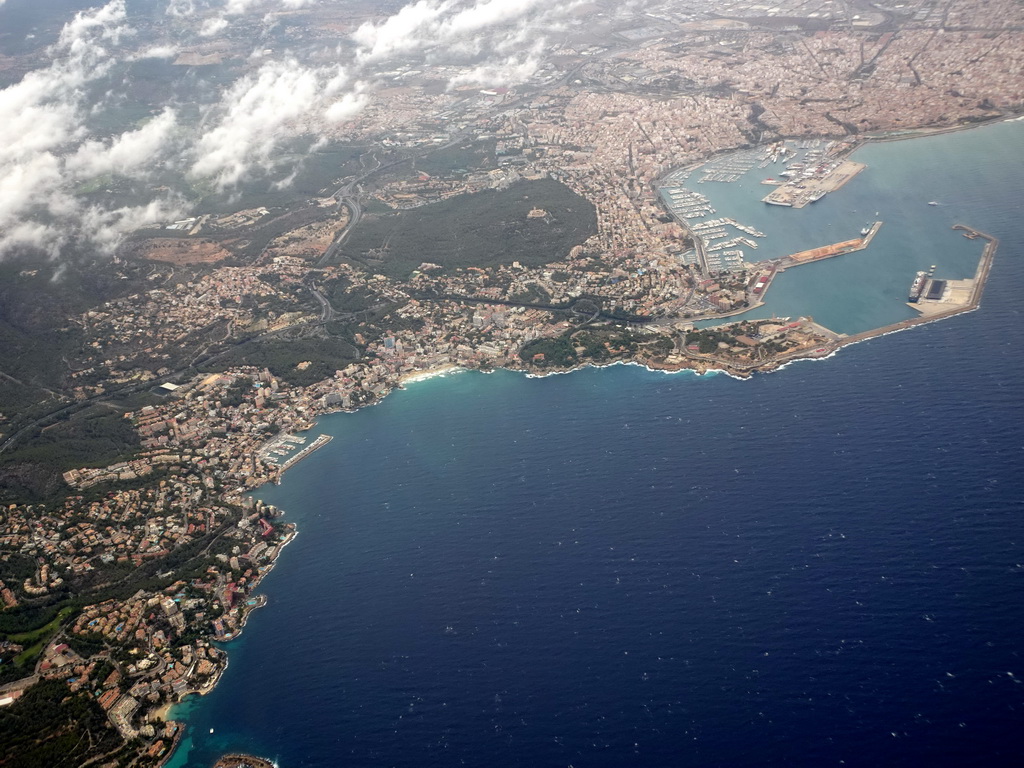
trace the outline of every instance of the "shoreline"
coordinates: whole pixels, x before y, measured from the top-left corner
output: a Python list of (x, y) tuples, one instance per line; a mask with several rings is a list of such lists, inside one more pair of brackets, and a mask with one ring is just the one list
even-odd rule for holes
[(400, 376), (397, 382), (396, 388), (403, 389), (409, 384), (425, 381), (435, 378), (442, 378), (450, 374), (463, 372), (469, 370), (463, 365), (452, 363), (453, 364), (444, 365), (419, 371), (410, 372)]
[[(172, 743), (157, 764), (157, 768), (162, 768), (171, 761), (188, 728), (187, 721), (176, 719), (174, 709), (185, 704), (189, 698), (206, 696), (214, 690), (230, 665), (230, 655), (227, 649), (218, 648), (218, 669), (203, 685), (198, 688), (183, 691), (175, 701), (167, 701), (149, 712), (149, 719), (159, 718), (166, 725), (174, 724), (176, 728)], [(272, 572), (284, 548), (293, 541), (298, 534), (297, 529), (293, 526), (277, 546), (277, 552), (273, 559), (260, 570), (250, 592), (250, 596), (257, 590), (265, 577)], [(224, 639), (221, 643), (228, 644), (238, 639), (243, 633), (251, 614), (257, 609), (265, 606), (268, 601), (266, 594), (255, 595), (255, 603), (245, 608), (239, 620), (237, 631), (229, 638)]]
[[(757, 373), (771, 373), (803, 360), (820, 361), (832, 358), (844, 347), (978, 310), (999, 242), (996, 237), (962, 225), (956, 225), (987, 241), (974, 276), (975, 282), (968, 302), (954, 306), (949, 309), (904, 320), (864, 332), (838, 338), (820, 346), (814, 352), (804, 349), (770, 360), (742, 365), (729, 361), (682, 352), (680, 362), (662, 363), (639, 355), (600, 363), (586, 362), (562, 368), (537, 368), (521, 360), (510, 359), (504, 364), (484, 372), (501, 368), (535, 378), (566, 374), (587, 368), (599, 369), (619, 365), (641, 366), (654, 373), (673, 374), (690, 371), (697, 376), (723, 374), (735, 379), (747, 380)], [(467, 361), (450, 363), (400, 375), (373, 401), (350, 408), (325, 410), (316, 415), (313, 426), (324, 416), (340, 412), (352, 413), (369, 405), (379, 405), (396, 389), (405, 389), (407, 385), (460, 372), (479, 369)], [(175, 702), (168, 702), (151, 711), (151, 715), (178, 726), (174, 739), (159, 765), (164, 766), (175, 756), (188, 727), (187, 720), (177, 721), (168, 719), (175, 708), (192, 694), (205, 695), (216, 687), (229, 663), (229, 653), (222, 649), (220, 669), (200, 690), (186, 692)], [(898, 141), (982, 127), (996, 123), (1020, 120), (1020, 115), (946, 128), (903, 133), (889, 137), (857, 137), (848, 155), (872, 141)], [(261, 571), (252, 591), (257, 589), (265, 576), (273, 570), (284, 547), (299, 533), (293, 525), (271, 562)], [(244, 612), (237, 632), (225, 642), (231, 642), (241, 635), (251, 610), (261, 605), (255, 605)], [(280, 483), (285, 471), (297, 461), (282, 467), (271, 482)], [(246, 490), (253, 494), (266, 482)], [(712, 156), (691, 167), (699, 167), (709, 162)], [(678, 167), (668, 173), (679, 172)], [(654, 182), (656, 190), (660, 179)], [(749, 311), (750, 307), (737, 314)]]

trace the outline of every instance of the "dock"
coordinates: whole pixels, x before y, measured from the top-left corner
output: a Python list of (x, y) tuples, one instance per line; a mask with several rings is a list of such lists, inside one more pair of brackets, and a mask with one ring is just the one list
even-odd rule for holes
[(842, 160), (824, 174), (818, 175), (804, 176), (779, 186), (762, 199), (764, 203), (788, 207), (801, 208), (819, 200), (829, 193), (838, 190), (863, 170), (866, 165), (850, 160)]
[(297, 463), (310, 455), (324, 445), (334, 439), (329, 435), (321, 434), (311, 443), (285, 461), (279, 468), (277, 475), (278, 479), (287, 470)]
[(779, 271), (783, 271), (790, 267), (822, 260), (866, 249), (870, 244), (884, 223), (883, 221), (875, 221), (869, 229), (867, 234), (860, 238), (853, 239), (795, 253), (781, 259), (779, 263)]
[(967, 239), (984, 239), (986, 243), (974, 277), (961, 280), (930, 280), (929, 285), (939, 282), (943, 284), (942, 295), (936, 298), (922, 297), (919, 301), (907, 304), (921, 314), (923, 319), (936, 319), (946, 317), (976, 308), (980, 303), (981, 293), (988, 276), (994, 254), (999, 242), (992, 236), (963, 225), (953, 225), (953, 230), (962, 231)]

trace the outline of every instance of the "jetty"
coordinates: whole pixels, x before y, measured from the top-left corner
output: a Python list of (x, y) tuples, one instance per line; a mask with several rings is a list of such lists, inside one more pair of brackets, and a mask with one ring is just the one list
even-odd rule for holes
[(783, 271), (790, 267), (822, 260), (866, 249), (870, 244), (884, 223), (883, 221), (875, 221), (863, 237), (848, 240), (795, 253), (781, 259), (779, 263), (778, 271)]
[(332, 436), (324, 434), (320, 434), (313, 442), (306, 446), (300, 451), (289, 458), (285, 462), (279, 466), (278, 475), (278, 481), (284, 472), (302, 460), (310, 455), (319, 448), (333, 440)]

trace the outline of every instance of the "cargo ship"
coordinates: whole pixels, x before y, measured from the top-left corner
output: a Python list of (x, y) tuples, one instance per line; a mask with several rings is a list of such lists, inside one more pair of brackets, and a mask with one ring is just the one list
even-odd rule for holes
[(919, 300), (925, 285), (927, 277), (927, 273), (923, 271), (918, 271), (909, 293), (908, 302), (915, 303)]

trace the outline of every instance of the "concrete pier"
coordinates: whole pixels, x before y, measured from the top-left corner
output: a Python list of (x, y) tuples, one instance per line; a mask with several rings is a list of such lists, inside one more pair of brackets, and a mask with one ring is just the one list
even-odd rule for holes
[(277, 476), (279, 480), (282, 474), (291, 467), (308, 456), (321, 447), (331, 441), (333, 437), (329, 435), (321, 434), (315, 440), (300, 451), (285, 461), (279, 468)]
[(790, 267), (822, 260), (866, 249), (870, 244), (884, 222), (876, 220), (870, 228), (867, 234), (860, 238), (840, 242), (792, 254), (780, 260), (778, 271), (783, 271)]
[(796, 208), (801, 208), (820, 199), (829, 193), (839, 189), (864, 169), (866, 165), (850, 160), (842, 160), (825, 174), (796, 179), (776, 188), (763, 199), (764, 203)]

